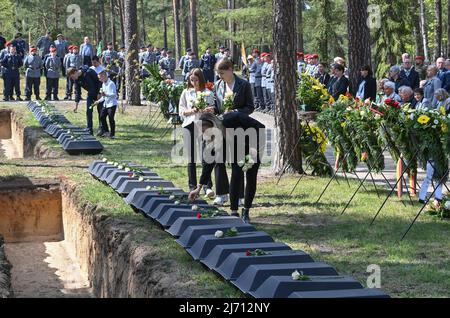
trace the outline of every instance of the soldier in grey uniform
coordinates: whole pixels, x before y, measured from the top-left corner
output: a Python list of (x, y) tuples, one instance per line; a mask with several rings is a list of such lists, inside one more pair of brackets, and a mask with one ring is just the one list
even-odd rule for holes
[(193, 50), (189, 48), (185, 51), (187, 52), (186, 55), (182, 56), (180, 59), (178, 67), (182, 70), (182, 73), (184, 79), (186, 75), (184, 72), (184, 67), (186, 62), (189, 58), (190, 54), (192, 51)]
[(37, 47), (32, 46), (30, 50), (30, 54), (25, 57), (24, 62), (26, 80), (26, 84), (25, 91), (26, 101), (31, 101), (31, 97), (34, 88), (34, 92), (36, 100), (40, 100), (40, 84), (41, 70), (43, 66), (43, 62), (41, 57), (37, 53)]
[(56, 47), (57, 51), (57, 56), (60, 58), (62, 66), (62, 76), (65, 76), (65, 68), (64, 59), (66, 55), (69, 52), (68, 47), (68, 43), (64, 38), (62, 34), (58, 34), (57, 36), (57, 40), (54, 41), (54, 46)]
[(107, 50), (104, 51), (102, 55), (102, 64), (107, 71), (108, 73), (109, 78), (117, 85), (117, 79), (119, 72), (119, 56), (118, 52), (113, 49), (113, 43), (108, 41), (107, 46)]
[[(65, 63), (66, 73), (69, 68), (73, 68), (77, 70), (81, 68), (83, 64), (83, 60), (80, 54), (79, 55), (79, 50), (78, 46), (74, 45), (70, 48), (72, 48), (72, 53), (68, 54)], [(65, 100), (71, 100), (72, 98), (72, 93), (75, 85), (75, 92), (77, 89), (77, 85), (78, 85), (76, 81), (74, 81), (66, 74), (67, 77), (66, 94)]]
[(140, 57), (139, 63), (142, 65), (142, 77), (145, 78), (151, 75), (149, 73), (144, 66), (145, 65), (149, 65), (157, 63), (157, 57), (153, 49), (153, 47), (150, 43), (148, 46), (147, 44), (147, 51), (143, 53)]
[(267, 97), (266, 92), (267, 84), (267, 80), (266, 76), (268, 65), (266, 58), (268, 53), (262, 53), (261, 57), (262, 61), (261, 72), (261, 84), (262, 94), (264, 102), (261, 107), (260, 109), (261, 111), (265, 111), (267, 104)]
[(40, 37), (36, 44), (36, 47), (39, 49), (41, 58), (44, 59), (45, 56), (50, 53), (50, 48), (52, 44), (54, 44), (52, 39), (51, 37), (51, 33), (48, 31), (45, 36)]
[(190, 73), (193, 69), (200, 68), (200, 62), (197, 58), (195, 52), (191, 52), (188, 60), (185, 62), (183, 71), (184, 75), (185, 73), (184, 80), (187, 81)]
[(167, 54), (167, 56), (161, 59), (159, 63), (161, 69), (165, 71), (166, 75), (170, 77), (171, 79), (175, 79), (175, 75), (176, 63), (175, 59), (171, 56), (173, 56), (173, 52), (169, 50), (166, 54)]
[(61, 67), (62, 67), (60, 58), (57, 56), (57, 52), (56, 48), (50, 48), (50, 54), (45, 61), (46, 75), (46, 100), (51, 100), (51, 95), (53, 95), (53, 101), (59, 101), (58, 97), (59, 79), (61, 71)]
[(266, 72), (266, 88), (265, 92), (266, 96), (265, 100), (267, 101), (266, 105), (267, 111), (271, 112), (274, 108), (274, 100), (272, 94), (272, 88), (274, 85), (273, 69), (273, 65), (271, 57), (271, 53), (266, 56), (267, 67)]
[(12, 42), (9, 41), (5, 43), (5, 48), (0, 51), (0, 72), (3, 80), (4, 88), (3, 90), (5, 97), (6, 96), (8, 95), (8, 99), (9, 98), (9, 94), (5, 94), (6, 92), (7, 86), (6, 71), (1, 64), (1, 63), (6, 55), (9, 53), (9, 47), (13, 46), (12, 45)]

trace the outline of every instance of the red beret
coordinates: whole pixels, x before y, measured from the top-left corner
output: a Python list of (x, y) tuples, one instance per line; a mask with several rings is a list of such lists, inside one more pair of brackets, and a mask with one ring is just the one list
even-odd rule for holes
[(260, 56), (263, 57), (265, 57), (269, 54), (265, 52), (263, 52), (263, 54), (262, 52)]
[(80, 48), (76, 45), (73, 45), (72, 48), (72, 50), (77, 50)]
[(37, 50), (37, 48), (35, 47), (31, 48), (30, 47), (30, 52), (36, 52)]
[(297, 52), (297, 57), (304, 57), (304, 53), (302, 52)]
[(9, 41), (5, 43), (5, 46), (10, 46), (13, 44), (11, 43), (13, 42)]
[(416, 58), (416, 60), (420, 60), (424, 61), (426, 59), (422, 56), (416, 56), (415, 60)]
[(70, 50), (74, 49), (73, 48), (73, 45), (69, 45), (68, 48)]
[(312, 54), (310, 58), (314, 59), (318, 59), (319, 57), (319, 55), (317, 54)]
[(255, 49), (251, 52), (254, 53), (260, 54), (260, 51), (257, 49)]
[(58, 50), (56, 48), (52, 47), (51, 49), (50, 47), (50, 52), (55, 52)]

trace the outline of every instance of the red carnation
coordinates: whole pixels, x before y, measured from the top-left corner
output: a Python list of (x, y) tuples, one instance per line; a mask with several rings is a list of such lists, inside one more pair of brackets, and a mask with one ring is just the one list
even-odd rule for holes
[(251, 256), (252, 255), (251, 251), (247, 250), (246, 252), (246, 256)]
[(390, 98), (385, 100), (385, 104), (391, 107), (396, 108), (400, 108), (400, 104), (395, 100)]
[(205, 84), (205, 88), (206, 88), (211, 91), (215, 90), (214, 89), (214, 83), (210, 82), (208, 82)]
[(202, 214), (200, 213), (197, 214), (197, 219), (201, 219), (202, 218)]
[(128, 173), (129, 178), (130, 177), (133, 177), (134, 175), (134, 173)]

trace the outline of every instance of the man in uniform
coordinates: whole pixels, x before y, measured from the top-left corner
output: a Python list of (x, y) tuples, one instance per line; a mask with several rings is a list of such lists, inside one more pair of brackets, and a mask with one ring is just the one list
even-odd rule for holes
[(83, 64), (83, 65), (92, 66), (92, 59), (95, 54), (93, 45), (90, 42), (89, 36), (84, 38), (84, 42), (80, 47), (80, 54), (82, 58)]
[(182, 72), (183, 78), (184, 78), (186, 74), (184, 74), (184, 67), (186, 62), (189, 58), (192, 51), (192, 49), (188, 48), (186, 51), (186, 55), (182, 56), (180, 59), (178, 67), (182, 70)]
[(57, 55), (57, 50), (55, 46), (50, 49), (50, 54), (45, 61), (46, 75), (46, 100), (51, 100), (51, 96), (53, 95), (53, 100), (58, 101), (59, 78), (61, 73), (61, 59)]
[(224, 45), (221, 45), (219, 48), (219, 52), (215, 55), (216, 63), (220, 62), (225, 56), (225, 52), (226, 48)]
[(44, 57), (50, 53), (50, 48), (53, 43), (51, 36), (51, 33), (48, 31), (45, 36), (40, 37), (36, 44), (36, 47), (39, 49), (41, 58), (44, 60)]
[(183, 73), (185, 74), (184, 79), (186, 81), (188, 81), (188, 78), (190, 73), (193, 69), (198, 68), (200, 67), (200, 63), (196, 56), (195, 52), (191, 52), (189, 58), (185, 63)]
[(175, 59), (173, 57), (173, 52), (169, 50), (167, 53), (166, 57), (162, 58), (159, 63), (161, 69), (165, 71), (166, 75), (170, 77), (171, 79), (175, 79), (175, 75), (176, 63)]
[(107, 70), (109, 78), (117, 85), (117, 77), (119, 73), (119, 68), (118, 63), (119, 57), (118, 52), (113, 49), (113, 43), (108, 41), (107, 45), (107, 49), (103, 52), (102, 57), (102, 63), (106, 70)]
[(147, 45), (147, 51), (143, 53), (140, 57), (139, 63), (142, 65), (142, 78), (146, 78), (150, 76), (150, 74), (147, 70), (144, 65), (149, 65), (157, 63), (157, 58), (155, 53), (154, 52), (152, 44), (148, 44), (150, 45)]
[(66, 96), (63, 100), (71, 100), (72, 98), (73, 87), (75, 86), (75, 90), (77, 89), (76, 86), (77, 84), (68, 76), (67, 71), (69, 68), (73, 68), (77, 70), (80, 69), (83, 63), (82, 60), (81, 55), (79, 55), (79, 50), (78, 46), (73, 45), (72, 48), (72, 53), (67, 55), (66, 61), (65, 64), (67, 80), (66, 92)]
[(7, 84), (6, 75), (6, 70), (3, 68), (2, 63), (3, 59), (9, 52), (10, 47), (12, 44), (12, 42), (8, 41), (9, 42), (5, 42), (5, 48), (3, 48), (0, 52), (0, 71), (3, 81), (3, 93), (5, 97), (5, 99), (7, 95), (9, 99), (9, 95), (7, 94), (6, 93)]
[(9, 53), (4, 56), (1, 64), (5, 73), (6, 87), (5, 86), (4, 99), (5, 101), (14, 100), (13, 95), (13, 88), (17, 97), (17, 101), (22, 101), (21, 97), (20, 84), (20, 76), (19, 69), (23, 64), (23, 60), (17, 53), (17, 48), (11, 44), (9, 47)]
[(248, 67), (249, 77), (249, 82), (251, 85), (252, 93), (255, 99), (256, 95), (256, 91), (255, 84), (256, 80), (255, 75), (255, 68), (254, 70), (253, 64), (255, 63), (253, 55), (249, 55), (247, 58), (248, 64), (247, 69)]
[(427, 67), (424, 62), (425, 60), (426, 59), (422, 56), (416, 56), (415, 60), (415, 64), (414, 68), (419, 74), (420, 80), (426, 80), (427, 74)]
[(272, 86), (274, 85), (273, 80), (272, 73), (273, 75), (273, 65), (271, 55), (269, 52), (265, 57), (265, 61), (267, 65), (266, 67), (265, 78), (266, 88), (264, 92), (265, 93), (266, 109), (269, 113), (273, 107), (274, 100), (272, 100), (272, 93), (271, 95)]
[(26, 84), (25, 91), (26, 101), (31, 101), (31, 97), (34, 89), (34, 93), (36, 98), (36, 100), (40, 100), (40, 84), (41, 70), (43, 66), (43, 62), (41, 57), (37, 53), (37, 49), (34, 45), (30, 49), (30, 54), (25, 57), (24, 62), (26, 80)]
[(200, 67), (203, 71), (203, 72), (206, 82), (210, 82), (214, 83), (214, 69), (217, 62), (217, 61), (215, 56), (211, 54), (211, 49), (212, 48), (208, 47), (205, 53), (202, 57), (200, 61)]
[(264, 109), (265, 107), (261, 84), (262, 86), (262, 76), (261, 72), (262, 68), (262, 63), (263, 63), (260, 58), (260, 54), (259, 50), (255, 49), (252, 54), (255, 60), (250, 69), (250, 72), (255, 74), (255, 103), (258, 107), (256, 108), (260, 109)]
[(68, 42), (64, 40), (64, 38), (62, 34), (58, 34), (57, 37), (57, 39), (58, 40), (54, 41), (54, 46), (56, 47), (57, 51), (57, 56), (60, 58), (62, 67), (61, 69), (62, 71), (62, 75), (64, 76), (66, 75), (65, 68), (64, 59), (67, 53), (69, 52), (68, 47)]
[(305, 72), (306, 66), (306, 64), (304, 60), (304, 53), (302, 52), (297, 52), (297, 70), (299, 74), (303, 74), (301, 73)]
[(308, 68), (307, 66), (307, 73), (312, 76), (314, 76), (317, 74), (318, 70), (318, 63), (319, 55), (317, 54), (313, 54), (311, 55), (310, 56), (310, 64)]
[(17, 51), (17, 54), (23, 59), (26, 55), (29, 49), (28, 43), (22, 38), (23, 34), (19, 32), (19, 33), (16, 34), (15, 39), (14, 39), (12, 44), (16, 47)]
[(261, 67), (261, 86), (264, 103), (259, 110), (264, 112), (266, 110), (267, 102), (268, 102), (266, 92), (267, 84), (267, 80), (266, 76), (268, 65), (266, 58), (266, 57), (268, 53), (265, 52), (261, 54), (261, 62), (262, 66)]

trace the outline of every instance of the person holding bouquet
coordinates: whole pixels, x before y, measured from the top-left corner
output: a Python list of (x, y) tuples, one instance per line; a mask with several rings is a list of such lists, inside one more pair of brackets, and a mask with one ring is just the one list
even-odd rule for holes
[[(198, 149), (201, 149), (201, 140), (198, 138), (201, 134), (195, 133), (196, 127), (196, 123), (199, 119), (201, 114), (207, 112), (215, 113), (213, 92), (206, 88), (205, 78), (201, 69), (197, 68), (192, 70), (188, 76), (188, 85), (181, 95), (179, 105), (179, 113), (183, 120), (183, 129), (184, 151), (188, 157), (188, 179), (190, 191), (197, 188), (196, 162)], [(205, 192), (209, 198), (213, 198), (215, 194), (211, 187), (212, 185), (211, 180), (209, 178)], [(216, 189), (219, 195), (228, 193), (228, 184), (223, 187), (218, 183)]]
[[(118, 96), (116, 84), (110, 78), (106, 70), (104, 70), (98, 74), (99, 79), (102, 83), (102, 87), (100, 91), (101, 98), (94, 103), (91, 107), (97, 106), (102, 103), (103, 105), (100, 115), (101, 126), (102, 130), (101, 132), (101, 136), (106, 137), (110, 137), (111, 139), (115, 139), (115, 129), (116, 131), (115, 114), (117, 109), (118, 101)], [(108, 129), (107, 117), (109, 122), (110, 126)]]

